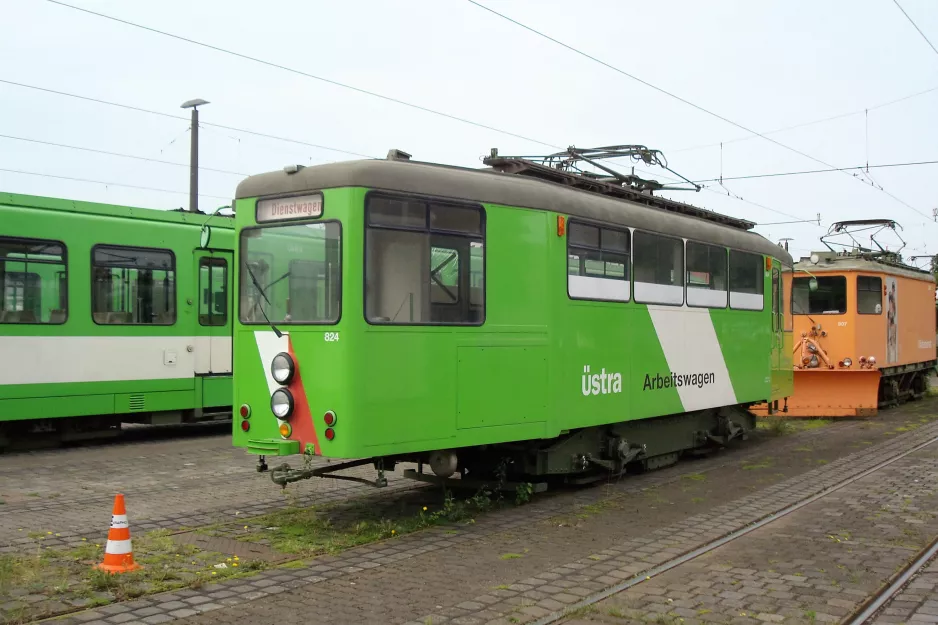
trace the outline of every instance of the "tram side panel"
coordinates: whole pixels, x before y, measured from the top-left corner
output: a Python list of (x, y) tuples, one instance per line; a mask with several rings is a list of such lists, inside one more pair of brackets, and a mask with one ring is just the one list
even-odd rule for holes
[[(74, 434), (111, 428), (122, 421), (182, 420), (201, 411), (203, 399), (230, 406), (230, 373), (206, 382), (195, 375), (194, 339), (203, 329), (198, 322), (197, 276), (191, 269), (199, 232), (197, 225), (180, 223), (194, 217), (163, 214), (149, 221), (143, 215), (150, 211), (43, 198), (3, 195), (4, 231), (0, 238), (5, 296), (0, 322), (0, 423), (21, 433), (66, 430)], [(9, 283), (14, 267), (43, 283), (20, 298)], [(150, 265), (148, 271), (119, 260), (121, 256)], [(222, 246), (231, 235), (221, 228), (216, 243)], [(145, 316), (155, 323), (134, 323)], [(57, 252), (47, 259), (42, 249)]]

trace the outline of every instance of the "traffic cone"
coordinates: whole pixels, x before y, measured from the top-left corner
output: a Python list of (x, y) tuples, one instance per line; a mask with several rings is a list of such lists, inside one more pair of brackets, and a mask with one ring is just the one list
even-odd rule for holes
[(110, 573), (124, 573), (143, 568), (134, 562), (128, 519), (123, 494), (116, 494), (114, 503), (111, 522), (105, 552), (104, 561), (95, 567)]

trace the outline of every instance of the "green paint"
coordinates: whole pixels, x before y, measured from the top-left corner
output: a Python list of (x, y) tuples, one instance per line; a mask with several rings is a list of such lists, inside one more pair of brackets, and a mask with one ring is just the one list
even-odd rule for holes
[[(648, 306), (642, 304), (570, 300), (567, 294), (567, 240), (557, 235), (555, 213), (498, 205), (485, 204), (485, 322), (480, 326), (369, 325), (364, 319), (365, 189), (361, 188), (326, 188), (322, 220), (341, 221), (341, 320), (327, 325), (280, 325), (299, 360), (299, 373), (324, 457), (360, 458), (535, 439), (550, 439), (577, 428), (683, 413), (685, 409), (678, 389), (670, 385), (648, 390), (645, 376), (669, 375), (671, 370)], [(763, 311), (721, 309), (702, 312), (709, 315), (737, 405), (745, 405), (790, 395), (790, 335), (773, 325), (771, 272), (765, 272)], [(233, 444), (258, 454), (296, 453), (300, 447), (279, 445), (278, 423), (269, 410), (270, 393), (254, 332), (271, 333), (265, 323), (249, 325), (234, 323), (235, 404), (248, 403), (252, 409), (249, 433), (242, 432), (238, 418), (233, 426)], [(584, 395), (582, 381), (586, 365), (592, 373), (619, 374), (621, 389), (609, 381), (606, 392)], [(238, 231), (255, 227), (255, 198), (237, 200)], [(326, 410), (336, 411), (335, 441), (326, 441), (322, 416)], [(272, 265), (289, 261), (289, 254), (272, 249)], [(340, 340), (327, 340), (336, 332)]]
[[(107, 363), (93, 362), (97, 345), (120, 338), (163, 337), (196, 347), (198, 338), (231, 336), (233, 308), (232, 296), (234, 229), (232, 218), (213, 217), (212, 250), (198, 250), (200, 229), (210, 216), (180, 211), (164, 211), (5, 193), (0, 193), (3, 237), (55, 241), (65, 246), (65, 260), (58, 265), (6, 261), (7, 271), (25, 271), (39, 276), (41, 289), (29, 295), (27, 308), (43, 321), (64, 320), (60, 323), (0, 323), (0, 357), (22, 359), (23, 354), (6, 353), (11, 340), (28, 338), (40, 353), (25, 360), (36, 369), (33, 383), (7, 383), (0, 375), (0, 421), (86, 416), (188, 411), (231, 406), (231, 375), (221, 375), (200, 381), (191, 370), (169, 379), (107, 380)], [(105, 325), (95, 322), (92, 312), (93, 273), (92, 269), (93, 247), (102, 245), (170, 250), (174, 259), (172, 292), (175, 300), (175, 321), (169, 325)], [(54, 367), (54, 373), (49, 372), (49, 359), (56, 359), (60, 340), (88, 338), (80, 361)], [(227, 277), (216, 271), (213, 289), (208, 289), (204, 279), (200, 285), (200, 263), (228, 260)], [(207, 326), (208, 302), (203, 301), (208, 290), (215, 298), (210, 302), (230, 309), (226, 323)], [(123, 282), (122, 292), (112, 284), (111, 297), (117, 299), (123, 293), (129, 310), (135, 310), (135, 292)], [(77, 371), (91, 367), (99, 381), (57, 381), (56, 375), (78, 380)], [(138, 270), (109, 269), (106, 275), (139, 279)], [(163, 287), (167, 272), (153, 271), (154, 280)], [(12, 299), (0, 303), (0, 319), (5, 306), (20, 306)], [(61, 308), (67, 297), (67, 311)]]

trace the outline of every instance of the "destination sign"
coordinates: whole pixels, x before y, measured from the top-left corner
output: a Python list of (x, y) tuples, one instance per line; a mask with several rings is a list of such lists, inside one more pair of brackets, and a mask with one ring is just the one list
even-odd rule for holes
[(256, 209), (256, 219), (258, 223), (271, 221), (313, 218), (320, 217), (323, 212), (323, 199), (321, 194), (264, 200), (258, 201)]

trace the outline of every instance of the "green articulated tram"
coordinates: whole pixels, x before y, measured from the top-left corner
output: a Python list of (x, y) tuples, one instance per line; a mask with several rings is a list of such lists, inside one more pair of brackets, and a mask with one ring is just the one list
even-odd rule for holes
[(386, 159), (289, 168), (248, 178), (237, 187), (236, 214), (239, 303), (234, 332), (235, 370), (233, 444), (260, 456), (259, 470), (266, 469), (266, 457), (304, 453), (348, 461), (317, 468), (276, 467), (270, 474), (278, 485), (371, 462), (378, 471), (377, 486), (397, 462), (418, 463), (408, 476), (424, 480), (562, 477), (576, 482), (675, 463), (684, 452), (728, 443), (755, 427), (751, 406), (767, 402), (771, 412), (792, 393), (791, 333), (781, 304), (781, 273), (793, 264), (788, 252), (750, 231), (754, 224), (655, 196), (623, 185), (493, 153), (482, 170), (411, 161), (407, 155), (393, 150)]
[(88, 203), (61, 199), (0, 193), (0, 447), (25, 437), (65, 440), (95, 437), (118, 431), (121, 423), (173, 423), (231, 418), (232, 350), (231, 290), (234, 235), (231, 217), (214, 217), (214, 233), (203, 247), (202, 231), (209, 215)]

